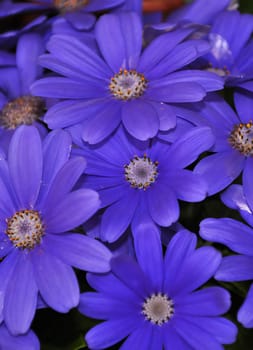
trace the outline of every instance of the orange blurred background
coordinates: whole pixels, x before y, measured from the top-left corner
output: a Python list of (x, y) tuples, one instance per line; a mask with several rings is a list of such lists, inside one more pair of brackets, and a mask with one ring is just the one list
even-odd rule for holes
[(183, 0), (143, 0), (143, 11), (146, 12), (157, 12), (155, 11), (167, 12), (172, 10), (183, 5)]

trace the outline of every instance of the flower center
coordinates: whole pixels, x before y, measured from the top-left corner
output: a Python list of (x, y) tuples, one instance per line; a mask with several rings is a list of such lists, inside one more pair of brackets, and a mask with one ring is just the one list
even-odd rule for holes
[(231, 74), (230, 73), (230, 72), (226, 66), (225, 66), (222, 68), (217, 67), (213, 66), (210, 62), (206, 70), (213, 73), (217, 74), (218, 76), (225, 77)]
[(253, 155), (253, 122), (251, 121), (245, 124), (241, 123), (236, 125), (235, 126), (228, 139), (233, 148), (237, 149), (239, 152), (246, 156), (250, 156)]
[(153, 162), (145, 153), (144, 156), (140, 158), (141, 157), (136, 156), (131, 160), (129, 164), (124, 166), (125, 170), (125, 176), (126, 180), (130, 183), (132, 187), (146, 190), (146, 188), (150, 186), (153, 182), (154, 183), (158, 175), (157, 166), (158, 168), (158, 162)]
[(23, 96), (9, 102), (5, 105), (0, 113), (0, 124), (4, 127), (8, 129), (14, 129), (23, 124), (30, 125), (40, 118), (43, 114), (45, 106), (44, 101), (40, 97), (32, 96)]
[(73, 11), (78, 10), (84, 6), (88, 4), (89, 0), (53, 0), (54, 5), (57, 9), (59, 11), (64, 13), (65, 12), (69, 12)]
[(36, 245), (40, 244), (42, 236), (44, 235), (44, 226), (41, 219), (39, 212), (34, 210), (22, 210), (16, 212), (11, 218), (7, 219), (7, 228), (6, 233), (11, 241), (15, 247), (23, 249), (33, 249)]
[(112, 95), (118, 99), (127, 100), (140, 97), (146, 89), (147, 84), (147, 80), (143, 74), (139, 73), (135, 70), (120, 69), (119, 73), (115, 74), (111, 79), (109, 87)]
[(174, 305), (173, 300), (169, 298), (166, 294), (158, 293), (159, 294), (154, 294), (147, 298), (145, 300), (142, 307), (142, 314), (144, 314), (145, 318), (151, 322), (152, 323), (160, 326), (165, 323), (167, 322), (173, 317), (174, 313)]

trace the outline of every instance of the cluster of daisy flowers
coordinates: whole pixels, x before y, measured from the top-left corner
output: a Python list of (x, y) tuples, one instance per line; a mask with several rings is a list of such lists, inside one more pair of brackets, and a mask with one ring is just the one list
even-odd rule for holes
[[(37, 326), (42, 311), (49, 308), (62, 315), (77, 310), (80, 322), (79, 333), (68, 350), (82, 349), (161, 350), (212, 350), (231, 349), (237, 338), (238, 328), (253, 328), (253, 286), (240, 282), (253, 280), (253, 41), (253, 15), (240, 13), (240, 3), (229, 0), (195, 0), (171, 12), (144, 13), (142, 0), (2, 0), (0, 4), (0, 350), (44, 350), (43, 329)], [(232, 305), (231, 296), (237, 301)]]

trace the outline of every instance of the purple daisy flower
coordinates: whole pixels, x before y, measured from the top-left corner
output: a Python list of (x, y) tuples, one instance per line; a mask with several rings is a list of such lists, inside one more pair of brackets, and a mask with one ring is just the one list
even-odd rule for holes
[[(32, 33), (22, 35), (17, 43), (16, 60), (15, 65), (0, 65), (0, 127), (1, 147), (8, 150), (8, 145), (15, 129), (20, 125), (24, 124), (29, 125), (33, 124), (38, 128), (42, 136), (47, 134), (47, 130), (41, 119), (45, 112), (46, 103), (42, 98), (30, 95), (30, 86), (37, 78), (42, 76), (42, 68), (37, 64), (38, 56), (44, 52), (45, 48), (42, 37), (38, 34)], [(11, 62), (10, 57), (7, 62)]]
[(218, 350), (223, 349), (222, 344), (229, 344), (235, 341), (237, 331), (235, 325), (230, 321), (220, 316), (230, 308), (230, 295), (226, 290), (220, 287), (212, 287), (196, 290), (209, 280), (215, 273), (221, 261), (221, 254), (210, 246), (196, 249), (197, 237), (188, 231), (181, 231), (173, 237), (167, 248), (165, 257), (163, 258), (159, 232), (147, 227), (139, 231), (138, 237), (135, 242), (137, 262), (131, 257), (122, 255), (112, 259), (112, 272), (104, 275), (91, 274), (87, 275), (88, 282), (97, 292), (82, 293), (79, 310), (89, 317), (106, 320), (87, 332), (85, 339), (90, 349), (105, 349), (127, 337), (120, 350), (132, 349), (153, 350), (171, 349), (190, 350)]
[(40, 345), (38, 340), (35, 334), (31, 331), (24, 335), (16, 336), (11, 335), (7, 328), (3, 323), (1, 326), (0, 324), (0, 349), (5, 350), (34, 350), (38, 350), (40, 349)]
[(74, 272), (70, 266), (94, 272), (106, 272), (110, 270), (109, 262), (111, 254), (107, 248), (97, 241), (81, 234), (75, 234), (68, 232), (86, 221), (96, 212), (100, 205), (98, 195), (95, 191), (88, 189), (71, 190), (85, 168), (85, 162), (83, 158), (69, 159), (71, 147), (71, 138), (67, 133), (59, 130), (49, 134), (42, 143), (37, 129), (32, 126), (21, 126), (15, 132), (10, 144), (7, 161), (1, 154), (0, 181), (1, 192), (0, 211), (0, 258), (4, 258), (0, 265), (0, 294), (3, 294), (3, 316), (8, 329), (15, 335), (24, 333), (28, 330), (36, 310), (39, 292), (45, 304), (59, 312), (67, 312), (79, 303), (79, 286)]
[(207, 8), (205, 1), (199, 0), (180, 9), (169, 17), (172, 22), (182, 20), (212, 25), (208, 37), (211, 47), (210, 52), (202, 57), (194, 63), (194, 67), (201, 67), (217, 74), (223, 77), (226, 86), (234, 87), (236, 91), (235, 98), (235, 103), (237, 103), (237, 99), (244, 101), (249, 96), (252, 101), (253, 97), (253, 87), (252, 80), (253, 62), (252, 58), (253, 54), (253, 41), (250, 40), (253, 28), (253, 19), (252, 15), (246, 14), (241, 14), (237, 11), (221, 11), (224, 10), (235, 10), (238, 6), (238, 2), (225, 0), (219, 1), (214, 0)]
[[(252, 183), (251, 186), (251, 191), (243, 191), (243, 187), (239, 185), (231, 185), (228, 189), (222, 196), (223, 202), (232, 209), (237, 209), (245, 220), (250, 226), (236, 220), (229, 218), (223, 218), (219, 219), (209, 218), (202, 221), (200, 225), (200, 236), (208, 241), (222, 243), (238, 255), (232, 255), (224, 257), (218, 270), (215, 275), (215, 279), (229, 282), (253, 280), (253, 198)], [(253, 305), (253, 283), (249, 290), (245, 300), (238, 313), (238, 320), (247, 328), (253, 328), (253, 317), (251, 312)]]
[(179, 218), (179, 208), (178, 199), (191, 202), (197, 202), (203, 200), (206, 195), (206, 184), (202, 177), (184, 168), (191, 164), (200, 154), (212, 145), (213, 139), (210, 129), (205, 127), (201, 128), (196, 127), (176, 141), (173, 145), (159, 140), (142, 142), (136, 140), (126, 134), (123, 129), (119, 129), (108, 141), (101, 146), (96, 148), (83, 145), (81, 149), (74, 151), (78, 155), (83, 155), (87, 161), (86, 175), (82, 186), (95, 189), (100, 195), (102, 207), (106, 207), (101, 220), (101, 240), (112, 242), (120, 237), (132, 222), (132, 231), (143, 221), (152, 221), (162, 226), (169, 226)]
[(218, 96), (213, 96), (207, 100), (202, 109), (202, 116), (206, 118), (209, 127), (210, 126), (215, 137), (215, 142), (212, 149), (215, 153), (200, 160), (193, 171), (204, 176), (208, 184), (208, 192), (210, 196), (222, 190), (230, 184), (242, 173), (242, 177), (243, 185), (246, 186), (246, 191), (248, 191), (248, 186), (251, 182), (253, 167), (253, 134), (252, 109), (246, 109), (250, 106), (242, 101), (238, 101), (237, 106), (237, 115), (233, 110), (223, 99)]
[(253, 91), (251, 80), (252, 80), (253, 61), (251, 58), (253, 54), (253, 42), (250, 38), (253, 30), (253, 16), (248, 14), (241, 14), (237, 11), (224, 11), (215, 20), (211, 28), (209, 35), (209, 39), (211, 46), (210, 53), (200, 59), (204, 60), (208, 70), (216, 73), (224, 77), (226, 86), (241, 88), (251, 91)]
[(56, 35), (51, 38), (48, 44), (50, 54), (44, 55), (40, 58), (40, 63), (44, 66), (64, 76), (65, 77), (51, 77), (40, 80), (34, 83), (31, 90), (34, 95), (59, 98), (67, 100), (56, 104), (48, 110), (45, 120), (50, 128), (63, 128), (78, 125), (83, 132), (83, 140), (93, 144), (102, 141), (118, 127), (121, 121), (128, 132), (137, 139), (146, 140), (155, 136), (159, 130), (167, 130), (174, 127), (176, 123), (176, 116), (168, 103), (175, 103), (190, 102), (202, 100), (208, 91), (221, 89), (223, 85), (222, 80), (216, 74), (194, 70), (181, 70), (186, 65), (209, 50), (209, 45), (203, 40), (193, 40), (183, 41), (192, 31), (191, 27), (159, 36), (142, 53), (142, 27), (140, 19), (135, 13), (125, 13), (119, 15), (111, 14), (100, 17), (95, 28), (95, 36), (100, 53), (94, 52), (87, 46), (71, 37)]

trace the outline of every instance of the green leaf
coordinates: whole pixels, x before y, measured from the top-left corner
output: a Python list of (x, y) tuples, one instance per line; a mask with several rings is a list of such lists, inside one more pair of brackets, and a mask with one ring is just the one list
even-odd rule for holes
[(97, 322), (97, 321), (87, 318), (80, 314), (77, 309), (72, 309), (69, 313), (65, 314), (60, 314), (50, 309), (41, 309), (43, 310), (38, 310), (35, 319), (33, 323), (33, 328), (39, 338), (41, 345), (41, 350), (83, 350), (87, 349), (87, 345), (85, 342), (84, 337), (88, 330), (94, 326)]
[(240, 12), (249, 13), (253, 13), (253, 2), (248, 0), (240, 0), (240, 6), (239, 8)]
[(63, 350), (80, 350), (86, 348), (87, 348), (87, 344), (85, 343), (83, 335), (80, 335), (74, 342), (68, 345), (68, 347), (65, 347), (67, 348)]

